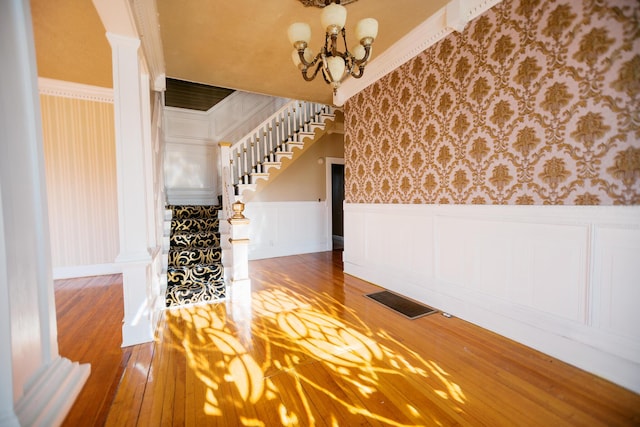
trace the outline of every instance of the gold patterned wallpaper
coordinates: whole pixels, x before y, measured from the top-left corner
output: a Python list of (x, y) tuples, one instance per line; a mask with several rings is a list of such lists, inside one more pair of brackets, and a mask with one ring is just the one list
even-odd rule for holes
[(345, 106), (346, 201), (353, 203), (627, 205), (640, 204), (640, 5), (638, 0), (601, 1), (506, 0), (468, 24), (463, 32), (452, 34), (349, 100)]

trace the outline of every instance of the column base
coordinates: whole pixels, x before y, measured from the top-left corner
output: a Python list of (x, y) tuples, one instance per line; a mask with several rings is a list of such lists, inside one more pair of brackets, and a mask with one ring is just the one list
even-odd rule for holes
[(68, 413), (90, 374), (91, 369), (89, 364), (80, 364), (58, 356), (56, 359), (44, 367), (35, 378), (31, 380), (25, 393), (16, 404), (15, 411), (21, 426), (57, 426), (61, 424)]

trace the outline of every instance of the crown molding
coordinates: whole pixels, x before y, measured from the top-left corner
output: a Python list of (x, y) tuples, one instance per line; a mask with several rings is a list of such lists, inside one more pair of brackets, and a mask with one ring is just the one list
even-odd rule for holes
[(441, 8), (433, 15), (406, 35), (376, 58), (367, 64), (364, 76), (359, 79), (349, 78), (339, 87), (333, 98), (334, 105), (341, 106), (350, 98), (407, 62), (454, 31), (463, 31), (467, 23), (503, 0), (451, 0), (448, 4)]
[(139, 36), (141, 40), (142, 47), (150, 75), (150, 82), (154, 91), (166, 91), (166, 70), (161, 37), (157, 6), (155, 0), (134, 0), (132, 3), (133, 11)]
[(44, 95), (77, 99), (98, 102), (113, 103), (114, 98), (113, 93), (113, 89), (58, 80), (40, 77), (38, 79), (39, 94)]

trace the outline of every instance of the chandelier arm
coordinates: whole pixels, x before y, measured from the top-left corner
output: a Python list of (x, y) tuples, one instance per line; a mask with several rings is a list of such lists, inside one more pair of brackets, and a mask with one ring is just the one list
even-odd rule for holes
[(342, 28), (341, 32), (343, 40), (345, 55), (350, 56), (351, 56), (349, 51), (346, 39), (346, 29), (344, 28)]
[[(324, 49), (327, 50), (333, 56), (337, 56), (341, 53), (337, 51), (337, 39), (338, 35), (336, 34), (327, 34), (327, 40), (328, 40), (330, 36), (331, 42), (331, 46), (330, 44), (331, 49)], [(342, 30), (343, 34), (344, 32), (344, 27)]]
[(321, 54), (320, 53), (316, 55), (314, 59), (310, 62), (307, 62), (304, 56), (304, 49), (300, 50), (299, 48), (298, 53), (301, 62), (304, 66), (305, 69), (308, 68), (312, 67), (317, 63), (321, 56)]
[[(312, 81), (316, 76), (321, 68), (322, 68), (323, 64), (322, 62), (318, 62), (317, 66), (315, 70), (311, 76), (307, 74), (309, 70), (305, 66), (305, 68), (300, 71), (302, 71), (302, 75), (305, 81)], [(314, 59), (314, 63), (316, 63), (318, 58), (317, 57), (315, 61)]]
[(354, 58), (354, 64), (360, 67), (360, 66), (364, 66), (364, 65), (368, 60), (370, 56), (371, 49), (371, 45), (366, 45), (364, 46), (365, 50), (365, 54), (363, 58), (359, 59), (359, 60)]
[(353, 77), (357, 79), (362, 77), (364, 73), (364, 65), (360, 65), (356, 68), (358, 68), (359, 73), (357, 73), (353, 70), (351, 70), (349, 74)]

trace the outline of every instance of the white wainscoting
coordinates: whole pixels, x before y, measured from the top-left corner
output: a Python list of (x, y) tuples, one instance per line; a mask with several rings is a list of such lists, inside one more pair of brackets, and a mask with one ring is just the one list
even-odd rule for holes
[(612, 381), (640, 393), (640, 237), (640, 206), (628, 207), (421, 205), (375, 205), (346, 203), (345, 208), (345, 241), (344, 264), (345, 272), (420, 301), (488, 329)]
[(204, 143), (200, 144), (194, 143), (185, 144), (168, 141), (165, 143), (164, 180), (169, 204), (217, 204), (217, 186), (219, 181), (218, 174), (218, 147)]
[(331, 250), (331, 241), (327, 241), (327, 215), (326, 202), (306, 201), (296, 201), (292, 202), (253, 202), (247, 203), (244, 214), (250, 220), (249, 243), (249, 259), (260, 259)]

